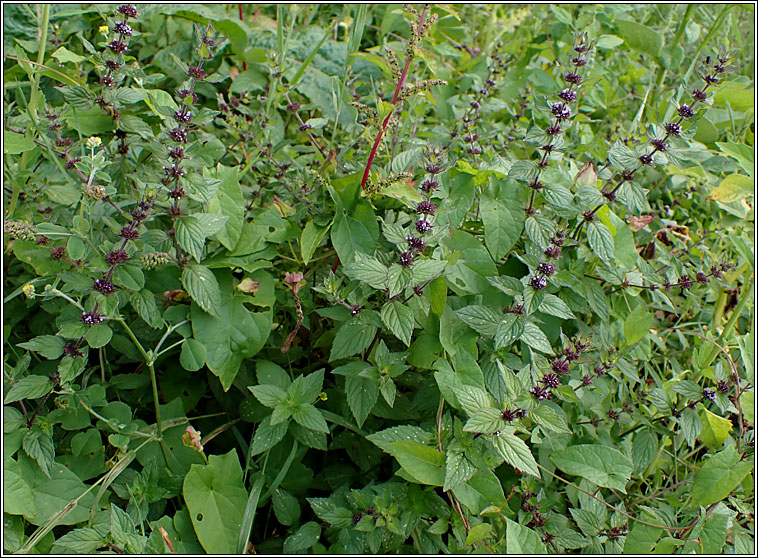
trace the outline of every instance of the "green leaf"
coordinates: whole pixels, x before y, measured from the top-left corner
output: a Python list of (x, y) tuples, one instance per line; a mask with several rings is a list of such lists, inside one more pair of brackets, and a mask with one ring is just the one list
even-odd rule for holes
[(361, 427), (370, 413), (376, 403), (379, 393), (379, 388), (377, 380), (373, 378), (367, 378), (360, 375), (352, 375), (347, 377), (346, 382), (346, 391), (347, 401), (359, 427)]
[(6, 453), (4, 459), (3, 486), (3, 509), (4, 513), (14, 515), (23, 515), (34, 516), (35, 510), (33, 495), (30, 487), (23, 478), (21, 469), (17, 461), (13, 459)]
[(478, 410), (490, 408), (491, 403), (490, 398), (487, 393), (483, 390), (474, 386), (466, 385), (461, 385), (463, 386), (452, 388), (459, 403), (468, 416), (473, 416)]
[(270, 408), (274, 408), (287, 399), (288, 395), (286, 391), (275, 385), (267, 384), (252, 386), (248, 386), (248, 388), (259, 401), (265, 406)]
[(741, 461), (740, 456), (733, 446), (729, 446), (709, 458), (695, 475), (692, 490), (693, 506), (708, 506), (725, 498), (734, 490), (753, 469), (753, 463), (749, 460)]
[(602, 260), (609, 264), (613, 263), (615, 254), (614, 239), (612, 233), (604, 224), (597, 222), (591, 222), (587, 228), (587, 236), (590, 247), (595, 254)]
[(3, 149), (5, 154), (18, 154), (29, 151), (35, 148), (35, 143), (21, 134), (14, 133), (4, 129), (3, 132)]
[(206, 312), (217, 318), (222, 316), (220, 308), (221, 304), (221, 293), (218, 282), (214, 274), (211, 270), (204, 266), (193, 263), (185, 267), (182, 273), (182, 284), (187, 292), (194, 301)]
[(381, 318), (386, 327), (399, 339), (409, 346), (415, 324), (412, 311), (409, 308), (398, 301), (394, 300), (384, 304), (381, 311)]
[(314, 522), (310, 521), (302, 525), (295, 534), (289, 536), (285, 541), (283, 547), (284, 554), (303, 554), (318, 542), (321, 534), (321, 526)]
[(419, 483), (436, 486), (443, 486), (445, 474), (444, 468), (445, 456), (437, 450), (410, 440), (390, 442), (390, 451), (407, 473)]
[(508, 198), (504, 200), (499, 199), (498, 190), (491, 188), (485, 191), (481, 198), (479, 207), (482, 221), (484, 225), (484, 236), (485, 244), (491, 255), (493, 260), (498, 261), (507, 254), (518, 240), (524, 225), (524, 213), (521, 209), (518, 197), (518, 188), (508, 188), (504, 186), (499, 188), (499, 194), (503, 194), (508, 190)]
[(543, 300), (539, 307), (539, 311), (557, 317), (567, 319), (576, 319), (576, 317), (568, 306), (563, 300), (556, 296), (551, 294), (545, 293)]
[(378, 328), (368, 323), (359, 315), (347, 321), (339, 328), (332, 344), (329, 360), (331, 362), (357, 354), (368, 348), (375, 337)]
[(510, 555), (530, 555), (532, 554), (545, 555), (549, 553), (538, 533), (511, 520), (506, 518), (507, 527), (506, 528), (506, 547), (505, 552)]
[(509, 346), (521, 337), (525, 329), (525, 323), (523, 317), (513, 313), (505, 315), (498, 325), (495, 335), (495, 349), (497, 350)]
[(645, 304), (640, 303), (625, 320), (624, 325), (624, 332), (627, 343), (630, 346), (644, 338), (648, 333), (652, 325), (653, 315), (647, 311)]
[(301, 234), (300, 241), (300, 246), (301, 256), (305, 265), (308, 264), (318, 246), (322, 241), (331, 225), (323, 226), (317, 225), (311, 218), (306, 224)]
[(180, 363), (185, 370), (190, 371), (196, 371), (201, 369), (205, 364), (207, 355), (207, 351), (204, 345), (195, 339), (191, 338), (186, 338), (183, 343), (180, 355)]
[(388, 268), (374, 257), (358, 253), (357, 252), (355, 261), (344, 266), (345, 274), (352, 279), (363, 281), (376, 289), (384, 289), (387, 285), (387, 278)]
[(272, 496), (272, 503), (275, 515), (278, 521), (284, 525), (290, 526), (296, 523), (300, 516), (300, 508), (298, 500), (284, 489), (278, 488)]
[(481, 335), (487, 337), (494, 337), (501, 319), (500, 315), (490, 308), (482, 305), (471, 305), (455, 311), (456, 316)]
[(24, 399), (36, 399), (45, 395), (51, 391), (53, 387), (52, 381), (48, 377), (40, 375), (32, 374), (16, 381), (11, 389), (7, 392), (4, 403), (7, 404)]
[(222, 215), (227, 217), (222, 229), (215, 235), (218, 241), (229, 250), (233, 250), (240, 238), (244, 221), (245, 204), (236, 169), (219, 165), (216, 170), (216, 177), (220, 179), (221, 183), (216, 194), (208, 203), (208, 212)]
[(59, 358), (63, 353), (65, 342), (63, 338), (51, 335), (40, 335), (26, 342), (17, 344), (20, 347), (35, 352), (47, 359), (52, 360)]
[(703, 443), (710, 449), (714, 450), (720, 448), (727, 439), (732, 428), (732, 424), (730, 420), (719, 416), (713, 413), (704, 407), (700, 408), (700, 415), (703, 425), (702, 431), (700, 432), (699, 436)]
[(143, 272), (138, 266), (134, 265), (124, 264), (116, 267), (113, 274), (113, 282), (117, 285), (129, 290), (137, 291), (143, 289), (145, 281)]
[(313, 404), (301, 404), (292, 410), (292, 416), (295, 421), (304, 427), (318, 432), (322, 432), (326, 434), (330, 433), (327, 423), (320, 411)]
[(530, 412), (529, 415), (537, 424), (548, 430), (558, 433), (570, 434), (571, 432), (568, 427), (565, 417), (561, 411), (560, 413), (552, 407), (547, 405), (544, 403)]
[(50, 551), (53, 554), (93, 554), (96, 549), (104, 545), (106, 541), (106, 537), (101, 534), (98, 530), (90, 527), (82, 527), (71, 531), (56, 539)]
[(243, 515), (247, 499), (247, 492), (244, 487), (241, 470), (236, 450), (232, 450), (224, 455), (210, 455), (208, 465), (193, 464), (184, 479), (182, 492), (196, 533), (201, 544), (208, 553), (219, 554), (231, 554), (236, 552), (236, 542), (242, 523)]
[(540, 479), (540, 474), (536, 462), (531, 452), (525, 442), (515, 435), (512, 427), (507, 427), (501, 431), (498, 435), (494, 436), (493, 440), (495, 447), (508, 464), (521, 471), (532, 475)]
[(443, 490), (446, 491), (453, 487), (466, 482), (473, 476), (476, 471), (476, 467), (469, 462), (466, 458), (463, 452), (448, 449), (446, 456), (445, 475)]
[(731, 174), (722, 180), (717, 188), (711, 191), (710, 196), (714, 200), (724, 203), (734, 202), (754, 196), (754, 180), (748, 176), (737, 174)]
[(103, 347), (109, 343), (113, 334), (112, 330), (107, 324), (97, 324), (90, 327), (86, 332), (85, 337), (90, 347), (95, 348)]
[(481, 523), (474, 526), (469, 530), (464, 542), (464, 546), (469, 546), (476, 542), (480, 541), (484, 539), (489, 536), (492, 530), (492, 525), (489, 523)]
[(193, 305), (191, 311), (193, 337), (205, 346), (207, 351), (206, 365), (220, 379), (224, 389), (228, 390), (236, 376), (243, 359), (251, 358), (262, 349), (271, 332), (272, 316), (270, 312), (251, 312), (243, 305), (251, 298), (233, 289), (231, 275), (228, 270), (218, 274), (218, 283), (221, 295), (217, 313), (219, 317), (215, 317), (201, 310), (199, 306)]
[(175, 238), (180, 247), (187, 252), (199, 263), (202, 258), (202, 253), (205, 242), (206, 232), (198, 218), (186, 215), (181, 217), (176, 221), (175, 228)]
[(367, 254), (372, 253), (375, 248), (375, 242), (365, 225), (353, 217), (347, 216), (343, 216), (337, 220), (331, 230), (331, 239), (334, 247), (340, 260), (343, 264), (350, 264), (355, 258), (355, 253)]
[(324, 374), (324, 368), (310, 374), (298, 376), (286, 389), (291, 398), (292, 403), (296, 405), (303, 403), (309, 404), (315, 402), (323, 386)]
[(147, 289), (143, 289), (138, 292), (133, 293), (130, 297), (130, 303), (140, 317), (149, 325), (153, 328), (158, 328), (163, 324), (163, 320), (157, 306), (154, 293)]
[[(649, 555), (664, 530), (644, 524), (635, 521), (633, 526), (626, 537), (624, 543), (624, 554)], [(645, 514), (645, 519), (649, 522), (656, 519), (649, 514)]]
[(501, 412), (493, 408), (487, 407), (475, 411), (471, 416), (462, 429), (467, 432), (490, 433), (497, 431), (503, 424)]
[(597, 38), (595, 45), (598, 48), (609, 49), (614, 48), (624, 43), (624, 41), (620, 38), (614, 35), (602, 35)]
[(448, 262), (444, 260), (430, 260), (432, 259), (421, 260), (417, 258), (411, 267), (412, 281), (416, 285), (421, 286), (428, 281), (435, 279), (442, 274)]
[(552, 355), (553, 351), (547, 338), (540, 328), (531, 322), (525, 322), (523, 332), (519, 338), (532, 348), (545, 354)]
[(274, 425), (270, 423), (270, 416), (266, 416), (261, 422), (256, 429), (251, 450), (251, 456), (258, 455), (270, 449), (280, 442), (285, 437), (289, 425), (289, 421), (281, 422)]
[(659, 57), (663, 44), (663, 38), (661, 34), (641, 24), (628, 20), (618, 20), (617, 35), (621, 36), (627, 43), (632, 48), (648, 56)]
[(556, 467), (569, 474), (582, 477), (600, 486), (616, 489), (626, 494), (626, 484), (629, 480), (633, 469), (633, 463), (629, 458), (618, 450), (597, 444), (582, 444), (569, 447), (562, 452), (553, 454), (550, 458)]
[(54, 58), (61, 64), (68, 62), (72, 62), (77, 64), (88, 59), (85, 57), (77, 54), (69, 50), (63, 46), (61, 46), (54, 52), (50, 55)]

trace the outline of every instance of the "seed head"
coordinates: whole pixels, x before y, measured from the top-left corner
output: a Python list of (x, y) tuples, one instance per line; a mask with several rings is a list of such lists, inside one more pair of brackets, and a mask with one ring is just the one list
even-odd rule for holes
[(678, 113), (681, 117), (686, 118), (690, 118), (694, 116), (694, 112), (690, 106), (686, 104), (682, 104), (677, 110)]
[(559, 359), (555, 359), (555, 360), (551, 362), (551, 367), (554, 372), (561, 375), (565, 375), (569, 373), (570, 366), (568, 360)]
[(106, 261), (109, 265), (114, 266), (123, 263), (128, 260), (129, 257), (127, 252), (120, 248), (109, 252), (106, 256)]
[(415, 224), (416, 230), (420, 233), (422, 234), (431, 231), (432, 227), (432, 224), (424, 219), (419, 219)]
[(400, 254), (399, 261), (400, 264), (405, 267), (409, 267), (412, 265), (414, 256), (413, 252), (409, 251), (405, 251)]
[(530, 285), (536, 290), (541, 290), (547, 287), (548, 282), (546, 278), (542, 276), (536, 275), (531, 277), (530, 281)]
[(557, 375), (552, 373), (549, 373), (544, 375), (541, 381), (547, 388), (556, 388), (560, 385), (560, 381)]
[(111, 294), (116, 291), (114, 285), (109, 281), (105, 279), (97, 279), (94, 282), (93, 289), (105, 295)]
[(84, 312), (81, 316), (81, 321), (85, 324), (90, 325), (90, 326), (102, 323), (102, 316), (95, 311), (91, 312)]
[(537, 270), (539, 273), (548, 276), (552, 276), (555, 271), (554, 266), (547, 262), (543, 262), (538, 265)]
[(434, 215), (436, 209), (436, 205), (428, 200), (423, 201), (418, 203), (417, 209), (417, 213), (425, 215)]
[(571, 102), (575, 100), (576, 98), (576, 94), (573, 90), (569, 89), (563, 89), (558, 95), (558, 97), (567, 102)]

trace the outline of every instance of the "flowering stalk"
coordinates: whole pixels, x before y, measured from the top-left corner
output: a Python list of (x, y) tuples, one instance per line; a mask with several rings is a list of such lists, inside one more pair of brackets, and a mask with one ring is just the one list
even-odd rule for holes
[[(118, 33), (118, 38), (113, 40), (108, 45), (108, 49), (117, 57), (105, 59), (105, 64), (107, 68), (107, 74), (101, 77), (100, 82), (103, 86), (109, 88), (115, 85), (114, 74), (123, 64), (123, 56), (128, 50), (128, 37), (132, 37), (133, 29), (128, 23), (129, 18), (134, 18), (138, 15), (135, 7), (127, 4), (119, 7), (116, 12), (124, 17), (123, 21), (116, 21), (113, 28), (114, 32)], [(112, 117), (113, 120), (117, 120), (121, 112), (101, 95), (95, 99), (95, 103)]]
[(528, 183), (532, 190), (528, 206), (524, 210), (527, 215), (532, 215), (537, 212), (534, 208), (535, 193), (545, 187), (539, 179), (541, 173), (548, 164), (547, 158), (558, 145), (557, 139), (562, 133), (561, 124), (572, 116), (569, 103), (575, 101), (577, 96), (574, 88), (579, 86), (584, 80), (579, 70), (586, 65), (593, 47), (593, 43), (586, 44), (586, 34), (577, 39), (574, 49), (578, 54), (571, 61), (574, 67), (571, 71), (565, 73), (563, 78), (570, 86), (560, 91), (558, 95), (562, 102), (552, 104), (550, 110), (555, 119), (553, 123), (546, 128), (545, 133), (551, 138), (547, 143), (539, 148), (543, 153), (537, 165), (537, 175)]
[[(601, 189), (601, 193), (608, 203), (616, 201), (616, 193), (625, 182), (631, 182), (634, 178), (636, 173), (645, 166), (653, 166), (655, 153), (666, 153), (668, 149), (668, 141), (671, 136), (680, 137), (682, 132), (681, 123), (695, 116), (694, 107), (699, 103), (705, 103), (708, 98), (707, 91), (711, 85), (717, 85), (721, 80), (721, 75), (730, 71), (731, 67), (727, 66), (729, 59), (728, 55), (721, 53), (711, 68), (711, 73), (699, 74), (705, 84), (702, 89), (695, 88), (692, 92), (692, 100), (690, 104), (683, 104), (678, 106), (677, 111), (679, 118), (675, 121), (668, 122), (664, 125), (665, 135), (661, 138), (654, 138), (649, 142), (653, 149), (638, 157), (639, 165), (633, 169), (626, 169), (622, 170), (618, 183), (611, 187), (615, 174), (608, 179)], [(600, 204), (591, 211), (585, 212), (573, 235), (575, 239), (585, 222), (593, 221), (596, 213), (604, 204)], [(706, 67), (710, 62), (710, 56), (705, 61)]]
[(361, 183), (362, 188), (365, 189), (368, 180), (371, 167), (383, 135), (395, 110), (396, 105), (400, 96), (411, 63), (415, 56), (415, 48), (418, 41), (428, 34), (432, 23), (431, 18), (427, 18), (426, 15), (429, 5), (425, 5), (416, 21), (411, 23), (411, 36), (406, 53), (406, 62), (397, 82), (394, 94), (391, 101), (392, 109), (387, 115), (383, 121), (380, 129), (375, 140), (368, 158)]

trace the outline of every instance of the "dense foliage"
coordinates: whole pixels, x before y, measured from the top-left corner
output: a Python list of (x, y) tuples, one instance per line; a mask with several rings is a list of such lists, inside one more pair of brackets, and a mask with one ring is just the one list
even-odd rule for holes
[(6, 5), (4, 20), (4, 549), (9, 552), (347, 553), (751, 553), (754, 545), (754, 13), (751, 5), (194, 5)]

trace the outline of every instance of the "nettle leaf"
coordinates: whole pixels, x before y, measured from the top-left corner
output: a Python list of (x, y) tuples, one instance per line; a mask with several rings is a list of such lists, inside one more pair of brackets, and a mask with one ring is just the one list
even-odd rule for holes
[(202, 258), (202, 253), (205, 242), (206, 232), (200, 220), (193, 216), (185, 216), (178, 218), (175, 227), (175, 238), (180, 247), (187, 252), (199, 263)]
[(571, 432), (568, 427), (564, 414), (555, 408), (547, 405), (544, 402), (529, 413), (529, 416), (539, 425), (546, 429), (557, 433), (570, 434)]
[(65, 342), (63, 338), (51, 335), (42, 335), (34, 338), (29, 341), (23, 343), (19, 343), (17, 346), (37, 353), (47, 359), (52, 360), (59, 358), (63, 353)]
[(602, 260), (612, 265), (614, 261), (615, 248), (613, 236), (610, 230), (603, 223), (595, 222), (590, 222), (587, 228), (587, 236), (590, 247), (595, 254)]
[[(539, 533), (510, 519), (506, 518), (506, 547), (505, 552), (510, 555), (545, 555), (549, 553)], [(552, 10), (556, 6), (551, 6)]]
[(252, 386), (248, 386), (248, 388), (259, 401), (264, 405), (271, 408), (274, 408), (287, 399), (288, 395), (286, 391), (275, 385), (267, 384)]
[(541, 329), (536, 325), (530, 322), (525, 322), (523, 326), (524, 328), (519, 340), (523, 341), (532, 348), (540, 352), (550, 355), (554, 354), (551, 346), (547, 338)]
[(367, 349), (375, 337), (377, 332), (378, 328), (370, 324), (359, 315), (345, 322), (339, 329), (332, 344), (329, 361), (332, 362), (357, 354)]
[(182, 283), (185, 289), (192, 299), (205, 311), (215, 317), (220, 317), (221, 293), (218, 282), (213, 272), (205, 266), (194, 264), (190, 264), (183, 269), (182, 276)]
[(520, 206), (519, 189), (513, 181), (503, 183), (502, 187), (489, 187), (481, 197), (479, 207), (482, 221), (484, 225), (484, 237), (487, 248), (495, 261), (504, 257), (511, 249), (519, 239), (524, 223), (524, 213)]
[(443, 490), (446, 491), (453, 487), (466, 482), (472, 477), (477, 470), (475, 466), (470, 463), (463, 452), (448, 449), (446, 456), (445, 469), (445, 474)]
[(420, 444), (426, 444), (432, 440), (433, 435), (419, 427), (408, 425), (400, 425), (402, 426), (392, 427), (366, 436), (366, 438), (387, 453), (391, 453), (390, 443), (397, 441), (408, 440), (414, 441)]
[(457, 399), (464, 411), (470, 416), (474, 415), (478, 410), (489, 408), (491, 404), (490, 398), (486, 392), (481, 389), (474, 386), (464, 385), (453, 389)]
[(506, 314), (498, 325), (495, 334), (495, 349), (497, 350), (509, 346), (521, 337), (525, 329), (525, 322), (522, 316), (515, 314)]
[(510, 465), (519, 470), (540, 478), (540, 474), (535, 460), (531, 452), (525, 442), (516, 436), (512, 427), (507, 427), (492, 438), (496, 449)]
[(443, 487), (445, 475), (445, 455), (437, 450), (410, 440), (405, 440), (390, 443), (390, 451), (401, 466), (417, 483)]
[(412, 311), (409, 308), (398, 301), (394, 300), (384, 304), (381, 311), (381, 318), (386, 327), (399, 339), (409, 346), (415, 324)]
[(420, 286), (429, 281), (441, 276), (444, 270), (447, 265), (447, 261), (443, 260), (422, 260), (416, 259), (411, 268), (411, 275), (413, 284)]
[(24, 399), (36, 399), (42, 397), (51, 391), (53, 387), (52, 381), (46, 376), (33, 374), (17, 380), (8, 392), (5, 397), (4, 403), (7, 404)]
[(467, 432), (484, 433), (491, 433), (500, 429), (503, 425), (502, 413), (496, 409), (487, 407), (475, 411), (471, 416), (462, 429)]
[(361, 427), (370, 413), (376, 403), (379, 393), (379, 381), (375, 378), (368, 378), (361, 375), (352, 375), (347, 377), (346, 382), (346, 394), (348, 404), (359, 427)]
[(356, 279), (364, 282), (376, 289), (385, 289), (387, 281), (388, 268), (374, 257), (358, 253), (355, 261), (344, 266), (345, 274), (352, 279)]
[(289, 422), (281, 422), (274, 425), (271, 424), (271, 417), (267, 416), (261, 422), (256, 429), (252, 444), (251, 452), (251, 456), (258, 455), (270, 449), (283, 440), (288, 430)]
[(494, 337), (501, 319), (500, 315), (490, 308), (482, 305), (474, 305), (465, 307), (455, 311), (456, 316), (469, 326), (480, 334), (486, 337)]
[(301, 425), (306, 428), (327, 434), (330, 432), (326, 421), (320, 411), (313, 404), (301, 404), (291, 410), (291, 415), (294, 420)]
[(597, 444), (583, 444), (569, 447), (562, 452), (551, 455), (550, 458), (556, 467), (567, 473), (585, 478), (597, 485), (615, 489), (626, 494), (626, 484), (629, 480), (633, 469), (632, 460), (617, 449)]
[(539, 311), (557, 317), (567, 319), (576, 319), (576, 317), (568, 306), (563, 300), (556, 296), (546, 292), (539, 307)]

